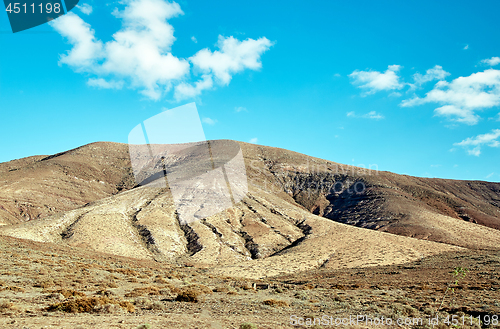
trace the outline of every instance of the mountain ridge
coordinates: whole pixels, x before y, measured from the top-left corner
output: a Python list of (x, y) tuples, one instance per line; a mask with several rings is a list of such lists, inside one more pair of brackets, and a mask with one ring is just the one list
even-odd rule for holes
[[(500, 245), (500, 184), (478, 181), (461, 181), (412, 177), (348, 166), (286, 150), (239, 142), (245, 160), (249, 189), (248, 195), (234, 206), (219, 213), (189, 224), (180, 224), (170, 190), (138, 185), (134, 181), (126, 144), (94, 143), (52, 156), (39, 156), (0, 164), (0, 222), (0, 234), (43, 242), (67, 245), (121, 256), (205, 267), (218, 274), (259, 278), (268, 275), (282, 275), (310, 269), (328, 267), (336, 268), (399, 264), (444, 252), (471, 249), (498, 249)], [(177, 159), (178, 165), (187, 160)]]

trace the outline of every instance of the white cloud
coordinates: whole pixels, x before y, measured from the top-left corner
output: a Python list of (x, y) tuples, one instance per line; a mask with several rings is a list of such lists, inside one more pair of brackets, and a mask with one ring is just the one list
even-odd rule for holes
[(434, 110), (436, 116), (440, 116), (447, 117), (454, 121), (471, 125), (477, 124), (479, 120), (479, 116), (475, 114), (472, 110), (460, 108), (453, 105), (445, 105)]
[(192, 36), (191, 39), (194, 43), (197, 43), (198, 42), (195, 36)]
[(413, 76), (415, 83), (412, 87), (416, 87), (420, 86), (425, 83), (428, 82), (435, 80), (443, 80), (448, 76), (451, 74), (445, 71), (444, 71), (442, 67), (438, 65), (437, 65), (432, 68), (427, 70), (425, 74), (423, 75), (419, 73), (415, 73)]
[(247, 109), (244, 107), (235, 107), (235, 112), (239, 113), (240, 112), (247, 112)]
[(356, 114), (355, 111), (351, 111), (346, 113), (347, 117), (355, 118), (372, 119), (377, 120), (384, 119), (384, 116), (380, 114), (375, 111), (371, 111), (365, 114), (359, 115)]
[(201, 50), (192, 57), (190, 59), (194, 66), (205, 73), (213, 74), (221, 83), (225, 85), (229, 84), (233, 74), (243, 71), (245, 69), (257, 70), (261, 68), (260, 56), (273, 45), (267, 38), (263, 37), (256, 40), (252, 39), (248, 39), (244, 41), (240, 41), (231, 36), (227, 38), (219, 35), (218, 44), (219, 51), (211, 51), (207, 48)]
[(485, 145), (491, 147), (500, 147), (500, 142), (497, 140), (500, 136), (500, 129), (494, 129), (489, 133), (479, 135), (475, 137), (470, 137), (458, 143), (456, 143), (453, 145), (461, 146), (466, 149), (469, 155), (479, 156), (481, 152), (481, 147)]
[(210, 125), (214, 125), (216, 122), (217, 124), (217, 120), (209, 118), (210, 117), (206, 117), (202, 119), (202, 122)]
[(402, 89), (405, 85), (399, 81), (400, 78), (397, 73), (402, 67), (398, 65), (389, 65), (387, 70), (383, 73), (376, 71), (360, 71), (356, 70), (348, 76), (352, 79), (351, 83), (359, 88), (366, 90), (365, 95), (372, 94), (379, 91), (396, 90)]
[(73, 67), (78, 70), (85, 70), (87, 71), (94, 67), (99, 59), (103, 57), (103, 46), (102, 42), (95, 39), (95, 32), (91, 29), (90, 25), (85, 22), (78, 16), (71, 12), (66, 15), (62, 16), (57, 19), (50, 22), (49, 24), (72, 44), (73, 48), (64, 55), (61, 55), (60, 60), (60, 64), (66, 64)]
[(123, 81), (106, 81), (105, 79), (101, 78), (93, 79), (95, 78), (91, 78), (87, 81), (87, 85), (94, 87), (105, 89), (122, 89), (123, 85)]
[(489, 59), (485, 59), (481, 61), (481, 63), (490, 66), (495, 66), (499, 64), (500, 64), (500, 57), (493, 57)]
[(178, 101), (195, 97), (200, 95), (203, 90), (211, 89), (213, 86), (213, 80), (211, 75), (203, 75), (202, 78), (193, 85), (183, 82), (179, 84), (175, 87), (174, 97)]
[(93, 11), (93, 7), (88, 4), (81, 4), (83, 5), (78, 5), (76, 6), (82, 13), (86, 15), (90, 15)]
[(404, 107), (408, 107), (420, 105), (428, 103), (436, 103), (444, 105), (435, 109), (435, 114), (439, 116), (444, 116), (453, 121), (474, 125), (478, 122), (479, 117), (475, 112), (500, 105), (500, 70), (489, 69), (482, 72), (474, 73), (469, 76), (456, 78), (451, 82), (441, 81), (437, 82), (433, 89), (426, 94), (424, 98), (415, 97), (411, 99), (404, 100), (400, 105)]
[[(95, 38), (95, 33), (91, 26), (73, 13), (69, 13), (50, 23), (53, 28), (69, 41), (73, 47), (60, 58), (60, 64), (67, 64), (77, 71), (95, 75), (94, 84), (111, 79), (139, 90), (143, 95), (156, 101), (173, 88), (175, 100), (197, 97), (203, 90), (212, 89), (215, 81), (222, 85), (228, 85), (232, 75), (247, 69), (255, 70), (261, 68), (260, 55), (271, 46), (271, 42), (265, 38), (240, 41), (232, 37), (224, 38), (219, 36), (219, 51), (212, 52), (207, 49), (203, 49), (189, 59), (175, 57), (170, 51), (175, 40), (174, 29), (167, 21), (175, 16), (184, 15), (178, 3), (161, 0), (124, 0), (118, 3), (126, 5), (122, 10), (115, 9), (113, 15), (121, 20), (122, 26), (113, 36), (111, 40), (105, 43)], [(191, 67), (190, 60), (193, 64), (196, 72), (202, 73), (200, 79), (193, 84), (189, 83)]]
[(469, 44), (465, 45), (463, 49), (465, 50), (469, 49), (469, 45), (467, 45)]
[(254, 137), (256, 138), (252, 138), (249, 140), (249, 144), (250, 143), (254, 144), (258, 142), (258, 138)]
[(264, 37), (255, 40), (251, 39), (240, 41), (231, 36), (226, 38), (222, 36), (219, 36), (217, 47), (220, 49), (213, 52), (207, 48), (201, 50), (189, 59), (196, 70), (202, 72), (203, 76), (202, 80), (196, 82), (194, 87), (189, 88), (189, 85), (182, 85), (180, 88), (176, 87), (175, 94), (176, 99), (181, 99), (190, 98), (192, 94), (200, 94), (202, 90), (212, 88), (213, 84), (206, 83), (206, 79), (214, 80), (220, 85), (229, 85), (233, 75), (246, 69), (257, 70), (262, 67), (260, 59), (261, 55), (271, 47), (273, 43)]

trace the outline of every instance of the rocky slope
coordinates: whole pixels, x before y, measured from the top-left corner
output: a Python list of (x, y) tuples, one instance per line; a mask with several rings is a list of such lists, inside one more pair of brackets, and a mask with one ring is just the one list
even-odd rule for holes
[[(0, 164), (0, 219), (3, 223), (0, 234), (38, 241), (66, 245), (123, 256), (207, 267), (215, 274), (258, 278), (318, 268), (336, 268), (399, 264), (448, 251), (457, 251), (463, 248), (482, 249), (497, 249), (500, 244), (500, 183), (491, 183), (417, 178), (347, 166), (281, 149), (240, 143), (245, 161), (249, 188), (247, 196), (232, 207), (212, 216), (190, 223), (180, 221), (169, 188), (136, 185), (132, 177), (127, 145), (111, 143), (95, 143), (51, 157), (33, 157)], [(170, 165), (181, 166), (190, 158), (166, 159)]]

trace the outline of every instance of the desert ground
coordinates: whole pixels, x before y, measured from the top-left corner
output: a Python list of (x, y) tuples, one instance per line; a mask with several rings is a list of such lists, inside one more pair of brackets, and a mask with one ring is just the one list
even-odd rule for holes
[[(142, 186), (135, 181), (126, 144), (94, 143), (52, 156), (36, 156), (0, 164), (0, 250), (3, 260), (0, 266), (0, 328), (309, 328), (338, 327), (363, 328), (399, 327), (414, 328), (486, 328), (498, 326), (500, 311), (500, 184), (480, 181), (461, 181), (420, 178), (343, 165), (281, 149), (240, 143), (248, 178), (248, 189), (243, 198), (226, 209), (189, 223), (181, 221), (169, 187)], [(166, 158), (166, 169), (179, 167), (200, 155)]]

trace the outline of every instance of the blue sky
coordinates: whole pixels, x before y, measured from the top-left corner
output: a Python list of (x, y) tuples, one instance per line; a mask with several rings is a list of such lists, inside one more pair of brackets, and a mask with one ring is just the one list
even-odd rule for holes
[(279, 147), (346, 164), (377, 165), (379, 169), (415, 176), (500, 181), (500, 41), (499, 1), (439, 1), (225, 1), (181, 1), (174, 3), (158, 0), (126, 0), (121, 2), (81, 1), (79, 8), (53, 22), (12, 35), (5, 11), (0, 14), (0, 107), (4, 127), (0, 131), (0, 162), (37, 154), (52, 154), (95, 141), (127, 142), (128, 133), (135, 125), (165, 110), (196, 101), (207, 139), (231, 139)]

